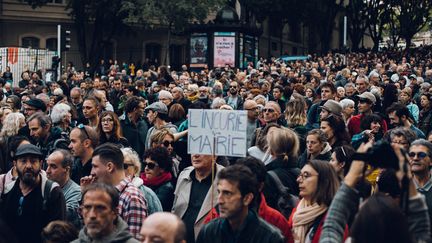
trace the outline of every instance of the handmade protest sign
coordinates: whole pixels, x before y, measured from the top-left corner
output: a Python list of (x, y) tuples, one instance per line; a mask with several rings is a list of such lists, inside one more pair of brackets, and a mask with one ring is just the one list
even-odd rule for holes
[(188, 154), (202, 154), (222, 156), (242, 157), (246, 157), (247, 123), (247, 111), (225, 110), (211, 110), (189, 109), (188, 116), (188, 122), (189, 126), (188, 131)]

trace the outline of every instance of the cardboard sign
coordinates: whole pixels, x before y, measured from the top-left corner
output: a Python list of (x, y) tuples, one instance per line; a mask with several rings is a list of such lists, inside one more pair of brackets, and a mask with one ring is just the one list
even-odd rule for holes
[(189, 126), (188, 133), (188, 154), (203, 154), (210, 155), (214, 154), (218, 156), (244, 157), (246, 156), (247, 126), (247, 111), (225, 110), (209, 110), (189, 109), (188, 116), (188, 122)]

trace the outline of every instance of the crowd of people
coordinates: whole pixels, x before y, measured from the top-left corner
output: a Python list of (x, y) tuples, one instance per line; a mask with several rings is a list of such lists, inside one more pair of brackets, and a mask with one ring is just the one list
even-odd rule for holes
[[(58, 82), (44, 82), (41, 73), (23, 72), (21, 81), (14, 85), (11, 79), (1, 79), (0, 138), (0, 242), (248, 242), (346, 242), (431, 242), (432, 196), (432, 62), (431, 47), (422, 47), (409, 52), (328, 53), (324, 56), (313, 55), (307, 60), (286, 62), (273, 58), (252, 63), (243, 71), (228, 66), (194, 71), (183, 65), (181, 71), (172, 71), (166, 66), (117, 65), (117, 60), (109, 67), (103, 64), (93, 72), (89, 69), (83, 71), (75, 70), (71, 64)], [(187, 153), (188, 109), (247, 110), (247, 157), (241, 158)]]

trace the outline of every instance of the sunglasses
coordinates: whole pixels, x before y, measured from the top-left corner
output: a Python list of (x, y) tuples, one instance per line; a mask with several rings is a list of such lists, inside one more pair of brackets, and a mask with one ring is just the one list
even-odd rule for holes
[(409, 155), (408, 156), (411, 158), (415, 158), (416, 155), (419, 159), (423, 159), (428, 156), (428, 154), (424, 152), (420, 152), (416, 153), (415, 152), (411, 152), (407, 154)]
[(87, 139), (91, 139), (90, 138), (85, 128), (85, 125), (81, 124), (80, 123), (77, 127), (81, 130), (83, 131), (87, 138)]
[(169, 147), (170, 145), (173, 146), (174, 142), (167, 141), (163, 141), (162, 143), (164, 146), (165, 147)]
[(270, 108), (265, 108), (261, 111), (266, 112), (272, 113), (276, 111), (275, 110)]
[(131, 167), (135, 166), (132, 164), (128, 164), (124, 163), (123, 166), (126, 171), (129, 167)]
[(158, 166), (160, 166), (156, 163), (151, 163), (143, 162), (143, 167), (146, 168), (151, 169), (151, 170)]

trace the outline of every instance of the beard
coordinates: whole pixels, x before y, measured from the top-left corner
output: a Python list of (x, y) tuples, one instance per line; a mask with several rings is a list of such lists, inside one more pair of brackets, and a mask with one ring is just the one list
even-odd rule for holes
[(17, 170), (18, 175), (22, 182), (27, 185), (32, 186), (36, 184), (37, 178), (41, 170), (35, 171), (32, 169), (28, 169), (23, 171)]

